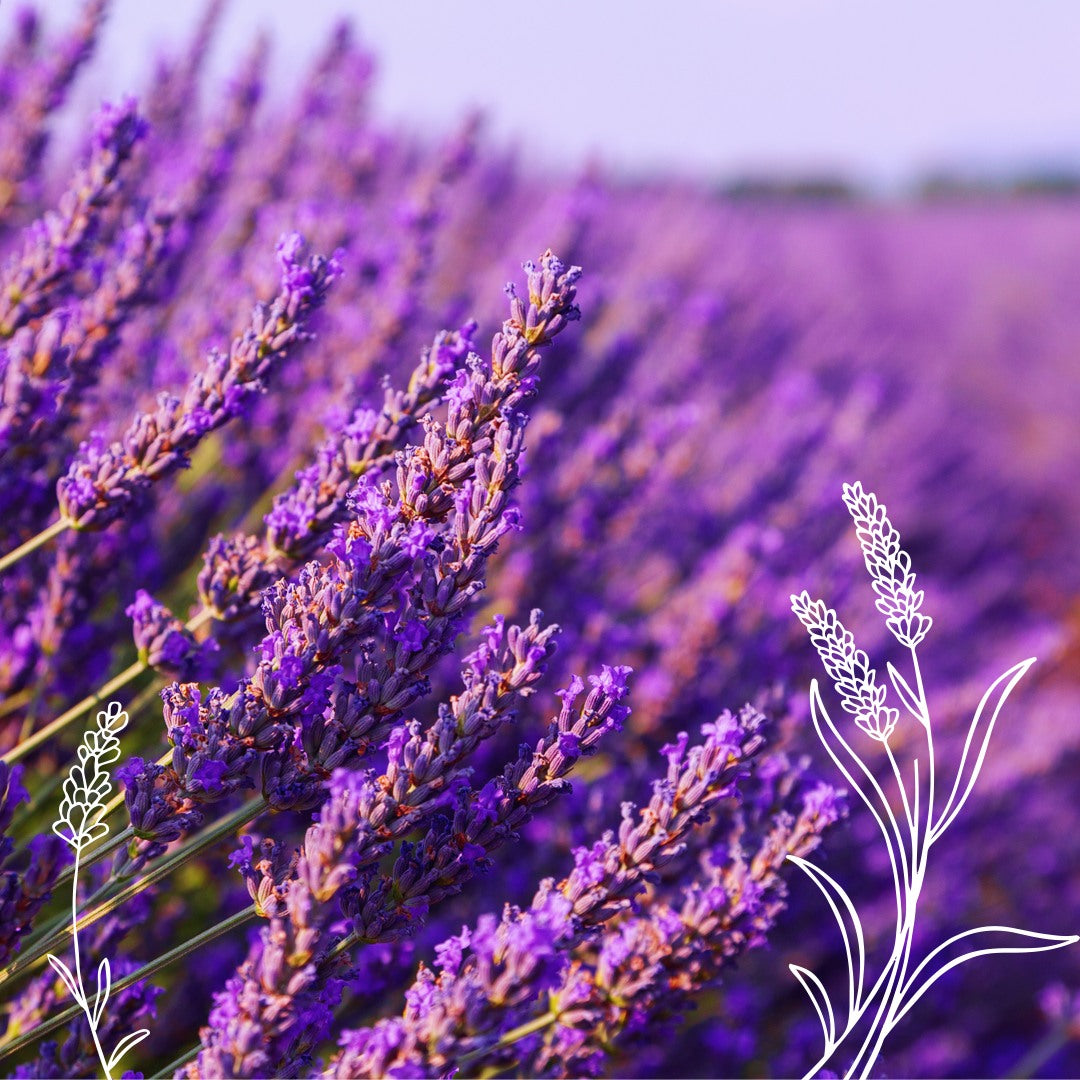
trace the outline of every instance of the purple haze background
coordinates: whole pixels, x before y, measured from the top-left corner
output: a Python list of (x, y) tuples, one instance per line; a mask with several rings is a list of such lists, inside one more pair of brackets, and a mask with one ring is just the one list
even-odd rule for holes
[[(898, 191), (916, 175), (937, 167), (1007, 170), (1019, 166), (1080, 166), (1080, 75), (1076, 71), (1074, 42), (1080, 38), (1080, 12), (1066, 0), (1008, 0), (990, 5), (974, 0), (871, 5), (854, 0), (722, 0), (688, 0), (660, 12), (649, 0), (589, 4), (551, 0), (542, 21), (514, 6), (485, 0), (449, 7), (434, 3), (366, 4), (341, 0), (309, 0), (300, 18), (292, 0), (231, 4), (210, 58), (210, 73), (224, 76), (261, 29), (275, 38), (270, 96), (292, 85), (338, 17), (352, 16), (378, 59), (380, 75), (373, 95), (381, 114), (428, 133), (443, 129), (469, 108), (483, 108), (499, 141), (517, 141), (533, 163), (574, 167), (591, 155), (633, 173), (672, 169), (688, 175), (722, 177), (746, 171), (838, 171), (886, 191)], [(86, 77), (80, 93), (85, 104), (136, 86), (156, 48), (190, 32), (202, 8), (196, 0), (161, 5), (117, 0), (101, 43), (108, 62)], [(537, 109), (543, 83), (557, 83), (574, 97), (572, 109)], [(78, 0), (52, 0), (48, 10), (53, 21), (69, 20), (78, 9)], [(0, 15), (9, 22), (18, 5), (7, 1)]]

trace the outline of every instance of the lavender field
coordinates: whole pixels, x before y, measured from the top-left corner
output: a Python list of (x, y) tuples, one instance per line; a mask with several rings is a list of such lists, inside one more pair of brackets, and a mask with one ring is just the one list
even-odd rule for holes
[[(803, 1076), (1080, 1076), (1080, 946), (971, 960), (932, 985), (863, 1070), (851, 1044), (822, 1059), (822, 1022), (788, 964), (812, 970), (842, 1013), (848, 977), (839, 927), (821, 893), (788, 857), (808, 858), (846, 888), (860, 916), (870, 971), (883, 970), (896, 915), (889, 856), (880, 831), (815, 735), (810, 681), (903, 820), (891, 755), (908, 778), (926, 747), (885, 671), (910, 664), (916, 636), (944, 794), (960, 766), (973, 710), (1002, 671), (1037, 656), (1000, 711), (975, 789), (930, 859), (911, 941), (913, 965), (948, 937), (985, 924), (1060, 936), (1080, 932), (1080, 201), (1072, 196), (891, 201), (732, 198), (704, 182), (620, 179), (599, 168), (543, 173), (489, 136), (477, 115), (435, 140), (379, 120), (369, 104), (378, 64), (356, 31), (341, 27), (300, 85), (268, 94), (264, 40), (222, 86), (203, 74), (218, 8), (126, 97), (81, 118), (74, 146), (55, 137), (57, 117), (94, 61), (105, 0), (91, 0), (67, 28), (20, 14), (0, 52), (0, 1068), (2, 1076), (376, 1077), (774, 1077)], [(791, 599), (804, 591), (836, 608), (901, 714), (887, 744), (835, 694)], [(879, 616), (843, 485), (859, 482), (885, 504), (919, 582), (895, 587), (909, 611), (903, 633)]]

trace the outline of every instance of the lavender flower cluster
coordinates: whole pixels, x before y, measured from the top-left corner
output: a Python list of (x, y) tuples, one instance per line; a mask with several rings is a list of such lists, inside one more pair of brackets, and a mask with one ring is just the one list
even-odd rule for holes
[[(818, 662), (796, 618), (823, 625), (810, 593), (853, 612), (858, 652), (838, 625), (819, 630), (854, 733), (911, 750), (873, 674), (928, 631), (906, 553), (873, 528), (874, 504), (852, 503), (885, 623), (862, 610), (841, 486), (856, 477), (888, 501), (933, 601), (936, 648), (922, 675), (935, 697), (939, 761), (960, 758), (967, 714), (1003, 657), (1037, 652), (1041, 662), (999, 730), (1001, 750), (922, 894), (919, 931), (931, 942), (974, 922), (1063, 927), (1080, 912), (1080, 830), (1074, 830), (1080, 642), (1076, 417), (1080, 216), (1069, 202), (1002, 207), (817, 208), (729, 203), (688, 182), (633, 184), (601, 173), (545, 178), (487, 140), (476, 116), (435, 145), (380, 123), (370, 107), (375, 61), (350, 27), (339, 26), (293, 96), (263, 101), (270, 43), (257, 40), (224, 87), (203, 71), (225, 5), (211, 0), (191, 40), (162, 56), (140, 95), (103, 106), (68, 147), (52, 131), (108, 15), (105, 0), (87, 0), (75, 25), (53, 28), (28, 9), (11, 21), (0, 65), (0, 1067), (21, 1078), (96, 1075), (95, 1043), (150, 1029), (127, 1060), (148, 1076), (793, 1076), (817, 1058), (820, 1031), (787, 971), (790, 956), (832, 985), (845, 977), (831, 922), (787, 860), (813, 852), (848, 884), (870, 943), (890, 933), (873, 822), (847, 817), (843, 793), (818, 780), (805, 690)], [(1080, 1071), (1080, 968), (1069, 949), (1011, 970), (991, 996), (976, 964), (950, 975), (891, 1036), (883, 1063), (891, 1075), (1066, 1075)], [(88, 718), (112, 699), (129, 712), (107, 834), (82, 853), (82, 880), (50, 823)], [(94, 1032), (45, 958), (69, 951), (73, 878), (84, 968), (111, 960), (111, 996)]]

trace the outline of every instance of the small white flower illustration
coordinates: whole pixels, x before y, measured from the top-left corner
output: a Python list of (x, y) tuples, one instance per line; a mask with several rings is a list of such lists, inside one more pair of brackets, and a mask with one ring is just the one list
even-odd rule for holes
[(108, 769), (120, 756), (118, 733), (128, 724), (128, 715), (118, 702), (112, 702), (96, 716), (96, 726), (87, 730), (77, 753), (78, 762), (71, 767), (63, 786), (63, 796), (58, 817), (52, 827), (53, 831), (73, 849), (75, 860), (72, 882), (72, 933), (74, 956), (74, 972), (58, 957), (50, 953), (48, 959), (86, 1016), (106, 1080), (112, 1080), (114, 1072), (124, 1056), (151, 1033), (148, 1028), (124, 1036), (107, 1058), (97, 1033), (111, 991), (111, 967), (108, 958), (102, 959), (97, 969), (96, 988), (92, 1004), (83, 982), (78, 934), (78, 882), (80, 857), (91, 844), (107, 835), (109, 828), (103, 817), (112, 784)]

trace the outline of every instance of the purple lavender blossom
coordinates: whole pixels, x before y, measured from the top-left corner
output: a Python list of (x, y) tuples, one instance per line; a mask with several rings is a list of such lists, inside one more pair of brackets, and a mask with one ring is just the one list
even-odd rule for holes
[(648, 807), (641, 810), (626, 802), (618, 837), (609, 832), (590, 849), (576, 851), (573, 871), (559, 883), (546, 878), (526, 910), (508, 906), (501, 920), (489, 915), (438, 949), (438, 975), (423, 967), (407, 996), (403, 1016), (380, 1022), (370, 1032), (348, 1032), (342, 1039), (342, 1049), (324, 1076), (426, 1074), (462, 1068), (462, 1059), (478, 1058), (506, 1067), (522, 1054), (516, 1040), (502, 1046), (500, 1037), (536, 1019), (551, 993), (560, 986), (574, 947), (591, 939), (613, 914), (626, 908), (666, 860), (683, 850), (687, 831), (704, 820), (711, 808), (734, 793), (733, 782), (762, 743), (756, 731), (761, 719), (750, 711), (738, 720), (728, 715), (708, 727), (705, 741), (688, 751), (686, 738), (670, 750), (667, 780), (658, 782)]
[(141, 661), (182, 681), (191, 681), (205, 664), (204, 647), (197, 643), (191, 633), (160, 604), (144, 591), (139, 589), (134, 603), (126, 609), (125, 614), (132, 618), (134, 639)]
[[(61, 106), (78, 71), (92, 55), (107, 8), (107, 0), (85, 0), (79, 21), (72, 31), (40, 54), (36, 63), (25, 64), (20, 72), (22, 84), (7, 88), (3, 126), (0, 130), (0, 220), (9, 217), (21, 195), (24, 199), (29, 193), (24, 189), (37, 187), (38, 179), (35, 173), (48, 142), (47, 117)], [(37, 31), (37, 18), (23, 19), (16, 38), (31, 47)]]
[(26, 866), (19, 870), (7, 869), (0, 876), (0, 962), (5, 962), (15, 954), (20, 946), (20, 939), (28, 933), (37, 914), (48, 901), (60, 872), (70, 860), (69, 848), (58, 838), (50, 833), (36, 836), (29, 842), (25, 860)]
[(232, 343), (229, 354), (213, 351), (204, 370), (196, 374), (182, 400), (167, 394), (160, 395), (156, 412), (139, 414), (121, 440), (106, 446), (100, 434), (80, 446), (80, 453), (56, 488), (63, 520), (76, 529), (102, 529), (142, 499), (152, 484), (189, 464), (189, 455), (206, 435), (243, 414), (253, 396), (263, 391), (267, 377), (295, 344), (310, 336), (304, 328), (308, 316), (322, 304), (328, 289), (339, 274), (339, 263), (319, 257), (303, 260), (303, 240), (295, 233), (279, 242), (278, 257), (281, 268), (281, 290), (271, 306), (257, 306), (248, 329)]
[(147, 130), (133, 99), (127, 99), (118, 106), (105, 105), (95, 119), (89, 159), (76, 175), (55, 211), (48, 212), (29, 227), (19, 256), (10, 256), (0, 271), (0, 338), (7, 338), (30, 320), (46, 312), (67, 289), (72, 276), (80, 267), (95, 236), (95, 228), (102, 210), (117, 193), (117, 178), (121, 168)]
[[(510, 837), (510, 817), (518, 823), (528, 817), (530, 803), (537, 804), (535, 780), (495, 796), (481, 794), (474, 805), (462, 799), (453, 823), (437, 824), (420, 844), (405, 843), (390, 875), (380, 876), (374, 867), (397, 838), (427, 821), (444, 792), (462, 792), (462, 764), (474, 747), (508, 721), (509, 706), (530, 694), (550, 649), (551, 628), (540, 630), (537, 618), (527, 630), (495, 628), (496, 648), (471, 657), (464, 690), (426, 733), (416, 723), (389, 741), (389, 768), (382, 777), (339, 770), (332, 775), (328, 798), (291, 865), (265, 844), (265, 857), (256, 865), (248, 843), (236, 858), (258, 907), (271, 923), (216, 1003), (209, 1027), (203, 1030), (199, 1069), (258, 1076), (261, 1070), (297, 1067), (306, 1050), (329, 1032), (332, 1009), (349, 974), (341, 954), (345, 945), (390, 940), (416, 930), (432, 906), (473, 874), (486, 852)], [(591, 746), (610, 724), (608, 717), (621, 707), (598, 686), (571, 728), (586, 733)], [(573, 764), (554, 758), (548, 798)], [(333, 922), (339, 913), (327, 904), (342, 891), (341, 911), (348, 923)], [(570, 701), (554, 724), (568, 726)]]

